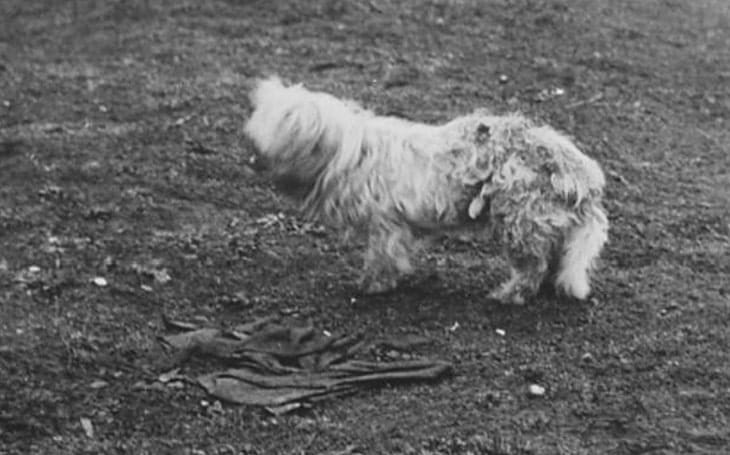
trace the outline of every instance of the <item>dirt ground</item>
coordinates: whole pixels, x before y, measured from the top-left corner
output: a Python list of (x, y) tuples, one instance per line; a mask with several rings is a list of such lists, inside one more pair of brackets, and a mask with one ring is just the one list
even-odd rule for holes
[[(730, 3), (724, 0), (366, 0), (191, 0), (67, 1), (5, 0), (0, 3), (0, 454), (134, 453), (139, 454), (730, 454)], [(245, 94), (253, 77), (272, 73), (363, 102), (380, 113), (392, 113), (423, 121), (442, 121), (485, 105), (499, 112), (520, 110), (567, 132), (604, 167), (609, 179), (607, 204), (613, 229), (592, 302), (580, 304), (541, 299), (525, 307), (500, 306), (484, 297), (506, 274), (489, 247), (458, 238), (440, 238), (421, 260), (420, 279), (388, 296), (352, 299), (358, 264), (358, 245), (340, 243), (336, 232), (313, 229), (246, 164), (251, 152), (240, 131), (250, 109)], [(158, 382), (162, 315), (224, 327), (280, 311), (309, 319), (327, 331), (425, 335), (434, 341), (412, 354), (454, 362), (453, 374), (437, 383), (387, 386), (326, 403), (302, 412), (275, 417), (258, 408), (215, 403), (195, 386), (172, 387)], [(546, 388), (542, 398), (527, 394), (531, 383)]]

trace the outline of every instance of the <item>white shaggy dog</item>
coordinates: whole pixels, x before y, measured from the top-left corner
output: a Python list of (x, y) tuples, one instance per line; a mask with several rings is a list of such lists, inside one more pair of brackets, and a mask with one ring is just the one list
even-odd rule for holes
[(343, 101), (325, 93), (309, 91), (300, 85), (285, 87), (278, 78), (259, 81), (250, 95), (254, 110), (244, 129), (256, 146), (259, 160), (282, 190), (300, 200), (306, 214), (350, 232), (359, 231), (367, 233), (368, 243), (361, 285), (366, 293), (378, 293), (394, 288), (400, 275), (412, 271), (410, 258), (419, 235), (460, 228), (484, 230), (500, 243), (511, 268), (511, 278), (490, 295), (497, 300), (519, 304), (536, 294), (544, 283), (569, 296), (584, 300), (590, 293), (589, 276), (607, 239), (608, 222), (601, 201), (605, 180), (599, 164), (579, 151), (569, 139), (547, 126), (538, 126), (519, 115), (496, 116), (482, 110), (441, 125), (426, 125), (391, 117), (378, 116), (351, 101)]

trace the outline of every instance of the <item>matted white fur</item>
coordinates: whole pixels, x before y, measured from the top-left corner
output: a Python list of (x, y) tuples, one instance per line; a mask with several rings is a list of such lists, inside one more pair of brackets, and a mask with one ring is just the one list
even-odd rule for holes
[(548, 281), (569, 296), (584, 299), (590, 294), (590, 274), (607, 239), (608, 221), (601, 203), (605, 178), (597, 163), (579, 151), (571, 140), (548, 126), (539, 126), (518, 114), (497, 116), (481, 110), (441, 125), (428, 125), (391, 117), (378, 116), (352, 101), (344, 101), (325, 93), (310, 91), (299, 85), (285, 87), (278, 78), (259, 81), (250, 95), (254, 110), (244, 129), (255, 144), (259, 157), (280, 189), (300, 200), (305, 213), (347, 231), (364, 231), (369, 238), (362, 281), (365, 292), (382, 292), (395, 286), (399, 275), (412, 271), (410, 259), (417, 237), (449, 229), (483, 230), (500, 242), (511, 267), (511, 278), (490, 296), (505, 302), (522, 303)]

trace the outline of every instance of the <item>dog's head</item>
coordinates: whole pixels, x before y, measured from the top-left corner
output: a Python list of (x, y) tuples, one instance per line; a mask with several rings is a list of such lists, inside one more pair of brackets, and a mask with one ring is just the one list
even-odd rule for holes
[(308, 196), (313, 190), (325, 188), (329, 180), (340, 173), (341, 169), (349, 167), (359, 159), (362, 146), (362, 124), (367, 115), (356, 103), (343, 101), (325, 93), (309, 91), (299, 85), (286, 87), (277, 79), (273, 78), (258, 82), (251, 92), (250, 97), (254, 110), (245, 127), (245, 133), (253, 142), (256, 153), (253, 167), (266, 173), (284, 193), (294, 196)]
[(309, 92), (298, 86), (285, 87), (278, 79), (273, 78), (258, 82), (252, 91), (250, 97), (254, 110), (245, 127), (245, 134), (252, 140), (255, 154), (250, 163), (254, 169), (265, 174), (271, 178), (280, 190), (292, 196), (305, 196), (315, 183), (328, 161), (329, 155), (323, 144), (325, 132), (322, 123), (319, 107)]

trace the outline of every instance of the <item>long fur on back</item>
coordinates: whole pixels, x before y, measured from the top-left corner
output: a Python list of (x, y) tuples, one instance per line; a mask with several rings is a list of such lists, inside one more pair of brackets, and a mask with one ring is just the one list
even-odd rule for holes
[[(293, 177), (311, 179), (313, 191), (305, 201), (305, 206), (336, 222), (356, 222), (358, 218), (371, 215), (373, 200), (395, 207), (404, 218), (423, 225), (426, 220), (440, 226), (444, 223), (459, 223), (464, 217), (463, 206), (455, 206), (452, 194), (467, 185), (476, 185), (489, 180), (490, 190), (509, 189), (516, 185), (537, 184), (538, 176), (533, 170), (543, 165), (551, 168), (550, 183), (553, 191), (569, 203), (578, 205), (592, 191), (600, 191), (603, 185), (603, 175), (596, 163), (579, 152), (569, 140), (547, 126), (537, 127), (520, 115), (496, 116), (474, 113), (443, 125), (431, 126), (392, 117), (380, 117), (350, 101), (342, 101), (326, 93), (310, 92), (299, 85), (286, 87), (276, 78), (261, 81), (252, 92), (251, 100), (256, 110), (244, 129), (265, 157), (276, 162), (273, 166), (279, 178)], [(476, 135), (480, 124), (488, 127), (489, 137), (481, 145)], [(516, 158), (509, 153), (512, 148), (525, 149), (524, 156)], [(423, 207), (434, 208), (432, 214), (418, 212)], [(346, 207), (355, 209), (341, 212)]]

